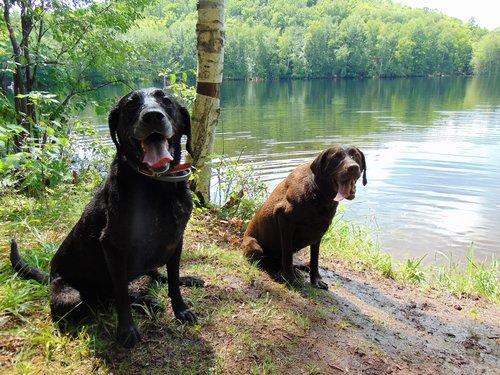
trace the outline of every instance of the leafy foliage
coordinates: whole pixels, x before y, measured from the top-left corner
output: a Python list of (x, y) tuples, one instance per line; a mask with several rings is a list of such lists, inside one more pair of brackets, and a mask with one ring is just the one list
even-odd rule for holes
[(249, 165), (243, 165), (238, 158), (230, 158), (226, 156), (213, 157), (212, 166), (213, 173), (217, 182), (216, 198), (212, 201), (219, 206), (219, 213), (224, 216), (229, 218), (236, 217), (246, 221), (250, 220), (257, 209), (268, 195), (266, 183), (254, 176), (254, 169)]
[(473, 64), (476, 72), (482, 74), (496, 75), (500, 74), (500, 32), (498, 29), (495, 31), (484, 35), (478, 42), (475, 47), (475, 51), (473, 60)]

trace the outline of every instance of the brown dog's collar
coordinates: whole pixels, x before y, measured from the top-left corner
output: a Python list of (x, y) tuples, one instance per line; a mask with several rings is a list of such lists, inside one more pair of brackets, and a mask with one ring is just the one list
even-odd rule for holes
[(139, 166), (136, 167), (136, 170), (141, 174), (159, 181), (166, 182), (178, 182), (187, 181), (190, 177), (192, 173), (191, 168), (191, 163), (182, 163), (184, 164), (179, 164), (169, 169), (165, 172), (159, 173), (154, 172), (148, 169), (144, 169)]

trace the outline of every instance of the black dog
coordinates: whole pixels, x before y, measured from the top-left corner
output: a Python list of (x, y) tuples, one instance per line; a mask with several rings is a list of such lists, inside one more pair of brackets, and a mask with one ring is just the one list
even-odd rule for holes
[[(89, 314), (89, 309), (99, 301), (114, 299), (118, 316), (117, 341), (125, 347), (133, 347), (141, 338), (132, 318), (128, 285), (131, 280), (145, 274), (158, 278), (163, 277), (156, 269), (166, 264), (168, 280), (168, 291), (176, 318), (182, 321), (197, 322), (196, 316), (183, 301), (180, 291), (179, 265), (183, 242), (183, 234), (192, 210), (191, 194), (187, 186), (190, 170), (180, 164), (182, 134), (187, 136), (186, 150), (191, 153), (190, 136), (191, 132), (190, 119), (187, 109), (163, 90), (151, 88), (134, 91), (123, 97), (110, 113), (109, 118), (110, 133), (118, 151), (111, 165), (109, 175), (86, 208), (81, 217), (52, 259), (50, 275), (51, 310), (52, 318), (56, 321), (63, 319), (80, 319)], [(23, 277), (49, 283), (49, 277), (41, 271), (24, 263), (19, 256), (16, 243), (11, 241), (11, 263)], [(157, 301), (148, 295), (146, 301), (157, 305)]]

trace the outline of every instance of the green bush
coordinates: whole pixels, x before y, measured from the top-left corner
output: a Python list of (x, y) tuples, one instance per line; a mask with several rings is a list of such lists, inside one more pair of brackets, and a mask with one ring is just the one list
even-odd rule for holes
[(212, 157), (212, 173), (217, 182), (217, 190), (214, 197), (212, 197), (213, 203), (219, 206), (219, 213), (225, 217), (237, 217), (247, 221), (252, 217), (258, 208), (268, 196), (267, 186), (259, 177), (255, 177), (255, 169), (250, 165), (241, 163), (239, 158), (233, 158), (225, 156), (219, 156), (217, 157)]

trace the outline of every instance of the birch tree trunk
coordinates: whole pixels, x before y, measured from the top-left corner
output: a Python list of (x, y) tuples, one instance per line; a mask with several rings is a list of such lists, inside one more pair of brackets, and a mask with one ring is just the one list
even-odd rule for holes
[(225, 0), (199, 0), (197, 4), (198, 14), (198, 21), (196, 26), (198, 59), (196, 93), (196, 97), (192, 114), (192, 145), (193, 153), (192, 158), (193, 164), (199, 171), (196, 192), (207, 202), (210, 198), (210, 166), (208, 157), (213, 151), (214, 135), (220, 111), (220, 87), (222, 80), (225, 36), (224, 23)]

